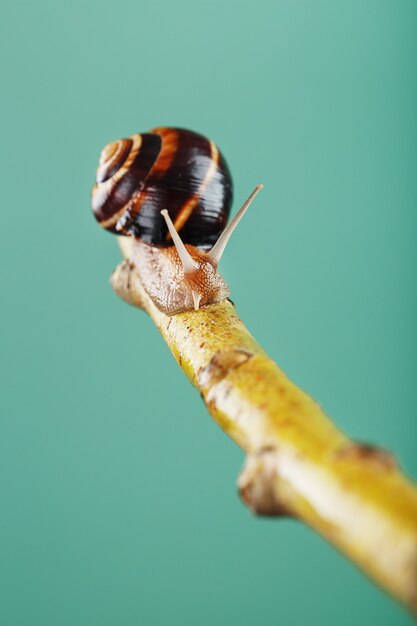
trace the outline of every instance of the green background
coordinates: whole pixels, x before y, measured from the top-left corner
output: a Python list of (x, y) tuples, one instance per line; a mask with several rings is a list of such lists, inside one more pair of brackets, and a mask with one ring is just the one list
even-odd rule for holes
[(253, 625), (406, 625), (412, 618), (312, 531), (291, 520), (271, 521), (253, 518), (237, 497), (235, 483), (244, 455), (218, 428), (179, 369), (148, 317), (113, 296), (107, 278), (120, 257), (114, 237), (98, 228), (90, 212), (89, 197), (100, 149), (109, 141), (158, 125), (180, 125), (213, 137), (227, 157), (235, 179), (235, 210), (258, 181), (266, 186), (239, 227), (221, 265), (247, 327), (295, 382), (311, 393), (352, 437), (386, 446), (397, 455), (406, 472), (416, 477), (416, 255), (417, 5), (415, 0), (235, 2), (2, 2), (0, 27), (1, 91), (1, 288), (0, 589), (0, 623), (5, 626)]

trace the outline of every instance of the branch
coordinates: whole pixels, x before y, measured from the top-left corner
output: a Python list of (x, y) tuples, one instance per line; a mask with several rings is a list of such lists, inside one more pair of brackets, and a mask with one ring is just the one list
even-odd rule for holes
[(352, 560), (375, 581), (412, 610), (417, 612), (417, 488), (401, 473), (391, 453), (369, 445), (352, 441), (335, 426), (316, 402), (291, 382), (255, 341), (238, 317), (234, 306), (230, 301), (169, 317), (158, 311), (144, 290), (129, 258), (130, 252), (130, 238), (121, 238), (121, 247), (126, 260), (117, 267), (111, 278), (111, 284), (116, 294), (129, 303), (145, 310), (155, 323), (180, 366), (201, 395), (211, 415), (221, 427), (248, 455), (238, 485), (242, 499), (255, 514), (275, 516), (286, 515), (301, 520), (313, 528)]

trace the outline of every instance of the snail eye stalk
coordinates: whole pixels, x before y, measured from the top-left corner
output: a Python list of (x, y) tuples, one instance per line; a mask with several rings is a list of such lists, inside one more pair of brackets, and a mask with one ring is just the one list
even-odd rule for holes
[(164, 218), (181, 261), (183, 265), (185, 273), (190, 273), (194, 271), (198, 268), (197, 264), (192, 258), (181, 239), (166, 209), (161, 211), (161, 214)]
[(258, 184), (240, 209), (229, 224), (222, 233), (213, 247), (207, 255), (214, 265), (217, 267), (223, 254), (229, 240), (232, 234), (245, 213), (259, 191), (264, 188), (262, 184)]

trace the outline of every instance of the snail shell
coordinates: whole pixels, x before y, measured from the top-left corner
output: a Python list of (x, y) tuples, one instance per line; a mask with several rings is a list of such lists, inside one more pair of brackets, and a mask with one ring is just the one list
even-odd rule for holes
[(167, 208), (176, 229), (184, 242), (203, 248), (209, 248), (214, 244), (225, 227), (229, 216), (233, 194), (232, 179), (226, 162), (215, 143), (195, 132), (177, 128), (156, 128), (146, 133), (136, 134), (107, 145), (102, 151), (92, 194), (92, 207), (96, 218), (103, 228), (119, 234), (132, 235), (144, 242), (161, 246), (172, 246), (172, 239), (160, 211)]

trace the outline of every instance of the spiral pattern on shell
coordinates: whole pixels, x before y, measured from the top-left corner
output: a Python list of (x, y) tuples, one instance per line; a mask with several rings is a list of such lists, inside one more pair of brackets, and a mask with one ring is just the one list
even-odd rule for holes
[(133, 135), (109, 144), (102, 150), (92, 195), (92, 207), (96, 218), (103, 227), (118, 234), (132, 235), (152, 244), (171, 245), (171, 241), (165, 222), (160, 214), (161, 209), (167, 209), (184, 242), (203, 247), (208, 247), (214, 244), (227, 222), (232, 201), (233, 189), (231, 176), (225, 160), (215, 144), (203, 136), (189, 130), (173, 128), (157, 128), (147, 133)]

